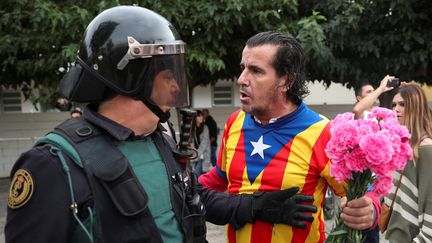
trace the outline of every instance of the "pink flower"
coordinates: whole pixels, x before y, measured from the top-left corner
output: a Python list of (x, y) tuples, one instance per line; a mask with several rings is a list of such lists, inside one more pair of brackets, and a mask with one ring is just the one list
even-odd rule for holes
[(356, 128), (359, 132), (359, 135), (362, 136), (372, 133), (378, 132), (380, 130), (380, 126), (378, 124), (375, 120), (369, 120), (359, 119), (357, 120), (356, 121)]
[[(403, 169), (408, 159), (412, 158), (412, 150), (409, 141), (410, 135), (407, 128), (399, 124), (395, 112), (384, 108), (373, 108), (367, 119), (362, 119), (354, 120), (352, 113), (345, 113), (337, 115), (335, 119), (331, 121), (331, 138), (328, 143), (325, 152), (331, 161), (330, 168), (330, 174), (339, 182), (347, 182), (348, 187), (344, 187), (348, 201), (363, 196), (368, 186), (372, 185), (372, 193), (379, 196), (388, 194), (393, 185), (391, 175), (397, 169)], [(336, 220), (337, 224), (333, 231), (328, 235), (332, 242), (344, 242), (348, 239), (361, 239), (361, 231), (347, 228), (340, 219)], [(340, 230), (348, 231), (348, 234), (340, 234)]]
[(399, 152), (394, 155), (392, 160), (393, 162), (393, 166), (398, 170), (402, 170), (405, 166), (408, 160), (412, 159), (413, 157), (413, 152), (411, 147), (409, 143), (407, 142), (402, 142), (400, 148)]
[(368, 162), (366, 158), (365, 154), (362, 149), (358, 147), (351, 152), (345, 154), (345, 163), (347, 168), (351, 171), (361, 172), (368, 168)]
[(330, 167), (330, 175), (334, 177), (337, 181), (341, 183), (345, 181), (347, 179), (352, 179), (352, 174), (350, 170), (345, 166), (341, 163), (340, 166), (334, 166)]
[(374, 134), (369, 134), (363, 137), (360, 141), (359, 146), (363, 149), (365, 156), (367, 160), (370, 164), (378, 164), (387, 163), (392, 157), (394, 150), (390, 141), (388, 137), (389, 135), (388, 133), (381, 131)]
[(385, 120), (393, 120), (391, 119), (397, 120), (397, 116), (395, 112), (389, 109), (384, 108), (380, 107), (374, 107), (371, 111), (368, 116), (368, 119), (376, 118), (378, 121)]
[(385, 195), (389, 194), (390, 191), (393, 185), (392, 178), (393, 177), (386, 175), (388, 176), (383, 176), (378, 178), (373, 184), (373, 188), (372, 193), (373, 193), (377, 196)]
[(344, 113), (338, 114), (335, 119), (331, 121), (332, 125), (332, 126), (339, 123), (345, 123), (349, 121), (352, 121), (354, 118), (354, 114), (350, 112), (346, 112)]
[(387, 176), (388, 176), (389, 172), (391, 172), (395, 170), (395, 167), (390, 164), (377, 164), (375, 165), (370, 165), (369, 169), (375, 174), (377, 178), (381, 178)]
[[(331, 159), (330, 174), (340, 182), (348, 180), (354, 180), (353, 173), (364, 173), (367, 169), (376, 175), (375, 179), (367, 179), (373, 181), (374, 187), (374, 192), (378, 195), (387, 194), (392, 186), (391, 175), (395, 169), (401, 170), (412, 156), (412, 151), (409, 141), (410, 135), (407, 128), (399, 124), (397, 117), (394, 111), (383, 108), (378, 107), (373, 108), (367, 119), (361, 119), (355, 120), (353, 113), (348, 112), (337, 115), (335, 119), (331, 121), (331, 137), (325, 150), (327, 156)], [(361, 185), (366, 183), (354, 183)]]

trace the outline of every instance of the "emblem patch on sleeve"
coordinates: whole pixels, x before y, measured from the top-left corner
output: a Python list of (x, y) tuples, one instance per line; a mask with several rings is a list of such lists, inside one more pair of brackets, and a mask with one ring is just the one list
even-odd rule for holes
[(18, 169), (15, 173), (10, 185), (8, 199), (8, 204), (9, 208), (14, 209), (21, 207), (27, 203), (30, 199), (34, 191), (34, 184), (31, 175), (27, 170), (23, 169)]

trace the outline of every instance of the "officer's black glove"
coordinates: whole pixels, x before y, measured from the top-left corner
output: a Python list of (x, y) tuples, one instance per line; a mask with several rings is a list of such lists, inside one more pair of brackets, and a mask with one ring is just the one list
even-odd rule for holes
[(293, 187), (285, 190), (268, 192), (255, 192), (253, 196), (253, 211), (254, 219), (265, 221), (276, 224), (286, 224), (298, 228), (306, 228), (306, 221), (313, 222), (313, 216), (306, 213), (317, 213), (317, 208), (312, 205), (301, 204), (304, 202), (312, 202), (314, 201), (313, 197), (296, 193), (300, 190), (298, 187)]

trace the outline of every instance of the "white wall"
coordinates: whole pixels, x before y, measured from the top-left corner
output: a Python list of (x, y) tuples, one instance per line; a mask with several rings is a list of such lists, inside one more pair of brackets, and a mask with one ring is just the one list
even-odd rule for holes
[(194, 108), (208, 108), (212, 107), (212, 86), (208, 85), (206, 86), (198, 86), (193, 89), (191, 106)]
[[(18, 157), (20, 153), (29, 149), (37, 138), (41, 136), (61, 122), (69, 117), (69, 112), (37, 112), (31, 103), (25, 102), (23, 105), (23, 113), (5, 113), (0, 115), (0, 177), (7, 177), (13, 164)], [(329, 89), (325, 89), (323, 85), (317, 82), (309, 84), (310, 94), (305, 101), (309, 105), (318, 112), (331, 118), (337, 113), (349, 111), (354, 103), (354, 95), (352, 90), (347, 89), (341, 85), (333, 83)], [(239, 87), (232, 81), (233, 88), (234, 106), (212, 107), (212, 88), (210, 85), (205, 87), (199, 86), (194, 89), (191, 102), (193, 108), (211, 108), (210, 113), (215, 119), (220, 129), (222, 129), (230, 113), (240, 107), (239, 95)], [(175, 124), (175, 129), (178, 130), (177, 117), (173, 108), (171, 121)]]
[[(353, 104), (356, 102), (353, 89), (349, 89), (340, 84), (336, 83), (332, 83), (330, 87), (326, 88), (322, 83), (316, 82), (309, 82), (308, 86), (310, 93), (305, 99), (305, 103), (309, 105), (330, 105)], [(212, 107), (212, 87), (209, 85), (204, 87), (200, 86), (194, 88), (192, 98), (192, 108), (208, 108)], [(239, 86), (235, 82), (231, 82), (233, 87), (234, 107), (240, 107), (239, 92)], [(222, 82), (228, 82), (226, 81), (219, 81)]]
[(31, 113), (40, 112), (41, 108), (40, 110), (40, 105), (37, 105), (38, 109), (37, 111), (35, 107), (30, 101), (31, 100), (24, 101), (24, 99), (22, 96), (22, 113)]
[(308, 86), (310, 93), (305, 99), (305, 103), (312, 105), (320, 105), (325, 104), (330, 105), (349, 104), (353, 104), (356, 102), (354, 93), (353, 89), (349, 89), (338, 83), (332, 83), (329, 88), (325, 88), (324, 84), (316, 82), (309, 82)]

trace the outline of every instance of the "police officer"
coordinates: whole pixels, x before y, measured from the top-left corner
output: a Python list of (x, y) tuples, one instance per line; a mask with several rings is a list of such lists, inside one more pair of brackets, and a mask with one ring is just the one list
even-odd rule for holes
[(58, 126), (18, 159), (11, 172), (11, 184), (9, 192), (7, 218), (5, 230), (6, 242), (205, 242), (204, 216), (213, 223), (222, 224), (231, 223), (235, 228), (257, 219), (303, 227), (306, 221), (314, 220), (309, 213), (316, 212), (316, 208), (309, 205), (313, 198), (297, 194), (298, 188), (252, 195), (230, 195), (194, 186), (193, 177), (181, 168), (175, 158), (178, 154), (163, 135), (157, 124), (168, 121), (170, 107), (188, 106), (188, 89), (185, 77), (185, 45), (172, 25), (162, 16), (145, 8), (129, 6), (120, 6), (106, 10), (98, 15), (88, 26), (75, 64), (63, 79), (60, 85), (61, 92), (71, 101), (89, 103), (79, 118), (69, 119)]

